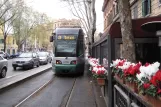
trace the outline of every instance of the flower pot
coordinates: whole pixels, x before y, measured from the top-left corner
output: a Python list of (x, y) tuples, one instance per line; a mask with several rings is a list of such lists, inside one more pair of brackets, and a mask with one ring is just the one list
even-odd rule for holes
[(114, 79), (116, 79), (123, 84), (126, 84), (125, 79), (125, 77), (122, 78), (118, 75), (113, 76), (116, 78)]
[(161, 99), (157, 97), (154, 97), (149, 95), (145, 95), (142, 97), (145, 101), (146, 99), (146, 103), (147, 102), (153, 107), (161, 107)]
[(132, 90), (136, 93), (138, 93), (138, 84), (134, 82), (126, 82), (126, 85)]
[(98, 85), (103, 86), (105, 85), (105, 78), (97, 78), (97, 81)]

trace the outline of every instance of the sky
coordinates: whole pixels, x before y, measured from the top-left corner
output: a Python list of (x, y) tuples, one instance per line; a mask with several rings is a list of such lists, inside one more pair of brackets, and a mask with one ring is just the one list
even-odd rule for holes
[[(39, 12), (45, 13), (46, 14), (50, 17), (54, 19), (64, 18), (69, 19), (75, 18), (69, 10), (69, 6), (65, 3), (64, 3), (59, 0), (24, 0), (27, 1), (28, 6), (30, 6), (35, 10)], [(103, 12), (100, 10), (102, 10), (103, 0), (96, 0), (96, 10), (97, 18), (96, 25), (98, 32), (103, 32)]]

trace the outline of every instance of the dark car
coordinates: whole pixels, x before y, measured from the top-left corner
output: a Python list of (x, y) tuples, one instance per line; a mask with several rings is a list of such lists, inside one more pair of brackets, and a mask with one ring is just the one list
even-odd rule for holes
[(0, 57), (0, 78), (4, 78), (6, 75), (8, 67), (8, 61), (1, 56)]
[(47, 64), (48, 62), (51, 63), (52, 59), (49, 53), (47, 52), (37, 52), (37, 53), (39, 57), (40, 64)]
[(18, 53), (10, 55), (10, 58), (14, 58), (18, 57), (21, 53), (22, 52), (18, 52)]
[(25, 69), (28, 68), (33, 68), (35, 66), (39, 67), (40, 63), (39, 62), (39, 58), (37, 54), (38, 53), (28, 52), (27, 53), (23, 53), (18, 56), (12, 63), (13, 68), (15, 71), (17, 67), (21, 67)]

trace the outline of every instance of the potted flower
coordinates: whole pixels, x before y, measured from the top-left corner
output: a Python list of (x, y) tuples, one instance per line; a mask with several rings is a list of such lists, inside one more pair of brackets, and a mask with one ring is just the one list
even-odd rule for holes
[(99, 65), (98, 66), (94, 66), (92, 70), (93, 77), (97, 79), (97, 81), (98, 85), (102, 85), (100, 86), (105, 85), (105, 80), (107, 75), (107, 71), (103, 66)]
[(150, 103), (156, 107), (160, 107), (161, 103), (160, 97), (161, 95), (161, 70), (159, 70), (160, 63), (158, 62), (156, 62), (152, 64), (147, 63), (143, 66), (140, 67), (140, 74), (137, 74), (137, 77), (139, 85), (140, 93), (141, 93), (145, 96), (143, 97), (148, 100), (149, 102), (150, 100)]

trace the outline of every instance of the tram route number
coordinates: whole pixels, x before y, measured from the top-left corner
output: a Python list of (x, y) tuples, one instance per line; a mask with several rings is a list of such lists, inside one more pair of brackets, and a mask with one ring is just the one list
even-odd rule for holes
[(68, 36), (58, 36), (58, 40), (63, 40), (61, 39), (66, 40), (74, 40), (76, 38), (74, 36), (70, 35)]

